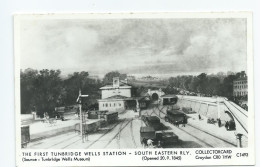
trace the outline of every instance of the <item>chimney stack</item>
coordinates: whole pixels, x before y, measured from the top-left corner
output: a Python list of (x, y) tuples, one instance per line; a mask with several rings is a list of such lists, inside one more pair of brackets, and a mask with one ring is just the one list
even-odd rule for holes
[(113, 80), (113, 87), (119, 87), (120, 86), (119, 83), (120, 85), (119, 78), (119, 77), (114, 77)]

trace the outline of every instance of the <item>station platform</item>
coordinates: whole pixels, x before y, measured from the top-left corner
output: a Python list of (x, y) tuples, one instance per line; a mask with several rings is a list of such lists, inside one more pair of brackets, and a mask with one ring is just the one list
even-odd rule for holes
[[(187, 114), (188, 118), (189, 117), (188, 121), (188, 125), (189, 125), (197, 129), (199, 129), (203, 131), (216, 137), (226, 141), (227, 142), (234, 144), (232, 145), (237, 145), (237, 141), (235, 131), (227, 131), (225, 127), (225, 126), (222, 125), (220, 128), (217, 123), (213, 124), (211, 124), (207, 123), (207, 118), (201, 115), (202, 120), (199, 120), (199, 118), (198, 114)], [(242, 136), (242, 147), (247, 147), (248, 145), (248, 140), (247, 136)]]
[[(68, 119), (64, 121), (58, 120), (55, 121), (57, 122), (53, 124), (47, 123), (45, 123), (41, 121), (37, 121), (30, 124), (29, 123), (30, 135), (30, 140), (31, 142), (35, 141), (40, 140), (51, 137), (70, 132), (75, 130), (75, 125), (81, 122), (80, 121), (79, 119)], [(99, 120), (87, 120), (86, 124), (90, 124), (101, 121)]]

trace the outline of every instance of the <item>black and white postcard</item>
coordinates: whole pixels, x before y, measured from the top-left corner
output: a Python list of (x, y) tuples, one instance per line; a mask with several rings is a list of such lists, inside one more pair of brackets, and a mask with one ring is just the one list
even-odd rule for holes
[(14, 16), (15, 80), (16, 144), (16, 156), (17, 166), (152, 166), (217, 165), (251, 165), (255, 164), (253, 65), (252, 44), (253, 40), (252, 27), (252, 12), (221, 12), (219, 13), (146, 13), (88, 14), (18, 14)]

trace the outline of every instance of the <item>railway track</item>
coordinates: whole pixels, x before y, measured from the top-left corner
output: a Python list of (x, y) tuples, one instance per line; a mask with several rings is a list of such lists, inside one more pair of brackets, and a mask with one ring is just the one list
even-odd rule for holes
[[(231, 145), (236, 147), (236, 145), (235, 144), (231, 142), (221, 138), (208, 132), (201, 129), (197, 127), (190, 124), (187, 124), (187, 126), (189, 126), (195, 129), (207, 134), (218, 139)], [(159, 109), (158, 107), (159, 112), (163, 113), (165, 116), (165, 113), (161, 110), (164, 108)]]
[[(91, 147), (92, 145), (96, 143), (96, 142), (107, 134), (115, 128), (120, 122), (118, 122), (111, 127), (113, 128), (110, 128), (96, 140), (94, 141), (89, 145), (88, 146), (87, 148)], [(82, 140), (82, 138), (79, 138), (79, 139), (70, 143), (63, 147), (61, 148), (64, 149), (74, 144), (75, 143), (76, 143)], [(54, 146), (59, 144), (63, 142), (61, 142), (54, 145)], [(75, 138), (76, 137), (80, 137), (78, 135), (76, 136), (73, 137)], [(67, 141), (67, 139), (63, 140), (66, 141)]]
[[(50, 140), (46, 139), (46, 141), (37, 142), (32, 145), (32, 147), (43, 144), (45, 149), (56, 148), (64, 149), (73, 147), (76, 143), (76, 147), (85, 148), (85, 149), (92, 148), (93, 145), (98, 144), (100, 140), (101, 142), (103, 139), (103, 144), (105, 144), (105, 148), (115, 139), (117, 139), (117, 144), (119, 149), (121, 147), (120, 142), (122, 145), (121, 138), (121, 133), (127, 126), (127, 124), (130, 131), (128, 134), (131, 133), (130, 142), (132, 138), (133, 142), (130, 143), (133, 143), (134, 147), (136, 147), (136, 144), (134, 140), (133, 133), (132, 124), (133, 119), (126, 118), (122, 119), (119, 119), (116, 123), (112, 124), (110, 124), (106, 130), (105, 128), (101, 134), (96, 134), (92, 141), (90, 141), (81, 144), (82, 137), (77, 134), (73, 132), (65, 134), (62, 134), (61, 137), (57, 137), (60, 135), (55, 136), (58, 138), (54, 138), (54, 140)], [(46, 144), (42, 143), (46, 142)]]
[[(178, 127), (177, 128), (182, 131), (191, 136), (197, 140), (203, 143), (209, 147), (213, 148), (213, 146), (200, 139), (194, 135)], [(159, 117), (159, 116), (155, 111), (154, 113)], [(181, 147), (183, 148), (182, 145)], [(160, 112), (161, 112), (161, 111), (160, 110)], [(163, 113), (163, 112), (162, 111), (162, 113)]]
[(121, 124), (119, 130), (108, 142), (105, 146), (104, 148), (108, 148), (106, 147), (109, 146), (112, 141), (116, 139), (117, 141), (118, 146), (120, 149), (120, 135), (122, 130), (125, 129), (126, 126), (131, 122), (132, 122), (132, 119), (127, 122), (127, 123), (123, 125), (123, 123), (124, 123), (126, 119), (124, 119), (124, 120)]
[(113, 127), (109, 129), (102, 135), (97, 139), (92, 142), (92, 143), (85, 148), (88, 149), (89, 148), (97, 142), (106, 135), (110, 132), (119, 124), (125, 121), (127, 119), (123, 119), (123, 121), (119, 122), (116, 123)]
[[(205, 134), (206, 135), (210, 136), (220, 141), (232, 146), (236, 147), (236, 145), (228, 141), (218, 137), (218, 136), (211, 134), (203, 130), (198, 128), (191, 125), (186, 124), (189, 126)], [(194, 135), (186, 130), (185, 130), (182, 128), (176, 127), (180, 130), (191, 136), (202, 143), (204, 143), (207, 147), (214, 148), (214, 145), (210, 144), (211, 143), (206, 142), (202, 139), (201, 139), (198, 137)], [(160, 112), (164, 114), (166, 113), (162, 112), (158, 107), (158, 112)], [(158, 113), (156, 112), (152, 112), (154, 113), (159, 117)], [(145, 113), (149, 114), (148, 112)], [(160, 118), (162, 118), (161, 116)]]
[(56, 146), (61, 143), (72, 139), (78, 137), (78, 135), (74, 135), (76, 136), (73, 136), (67, 139), (63, 140), (58, 143), (52, 145), (46, 148), (49, 149), (50, 149)]
[(133, 118), (130, 125), (130, 130), (131, 138), (133, 142), (135, 148), (137, 148), (137, 146), (136, 142), (134, 138), (133, 127)]
[[(117, 143), (119, 150), (120, 148), (120, 136), (121, 138), (120, 134), (121, 136), (121, 131), (123, 124), (123, 122), (120, 126), (118, 133), (115, 138), (117, 138)], [(106, 147), (105, 146), (105, 148), (106, 148)]]
[(217, 136), (210, 133), (208, 133), (208, 132), (194, 126), (193, 125), (187, 124), (187, 126), (189, 126), (195, 129), (207, 134), (213, 137), (217, 138), (217, 139), (229, 144), (236, 147), (236, 145), (229, 141), (223, 139)]
[(61, 148), (64, 149), (73, 144), (78, 142), (78, 141), (82, 140), (82, 136), (81, 138), (63, 147)]
[(205, 144), (207, 147), (214, 148), (214, 146), (206, 142), (201, 139), (190, 133), (185, 130), (178, 127), (177, 128), (182, 131), (191, 136), (197, 140)]
[(116, 135), (113, 136), (112, 139), (109, 140), (107, 144), (106, 144), (104, 148), (106, 148), (114, 139), (118, 139), (116, 141), (119, 149), (120, 147), (120, 136), (121, 130), (123, 126), (123, 122), (124, 123), (126, 119), (124, 119), (124, 121), (120, 123), (120, 126), (118, 132), (117, 131)]
[[(191, 136), (202, 143), (203, 143), (207, 146), (211, 148), (213, 148), (213, 145), (210, 144), (202, 140), (194, 135), (190, 133), (185, 130), (182, 129), (178, 127), (177, 128), (182, 131)], [(157, 115), (157, 112), (156, 115), (158, 116), (160, 115)], [(184, 147), (182, 146), (181, 146), (182, 148)], [(163, 113), (163, 112), (162, 111), (162, 113)]]

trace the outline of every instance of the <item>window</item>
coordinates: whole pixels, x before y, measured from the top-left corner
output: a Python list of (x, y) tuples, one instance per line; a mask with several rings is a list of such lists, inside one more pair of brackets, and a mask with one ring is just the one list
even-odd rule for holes
[(116, 103), (114, 103), (114, 108), (116, 105)]
[(108, 104), (106, 102), (106, 107), (108, 107)]
[(111, 104), (110, 102), (110, 106), (111, 108)]
[(120, 106), (121, 106), (120, 102), (119, 105)]

